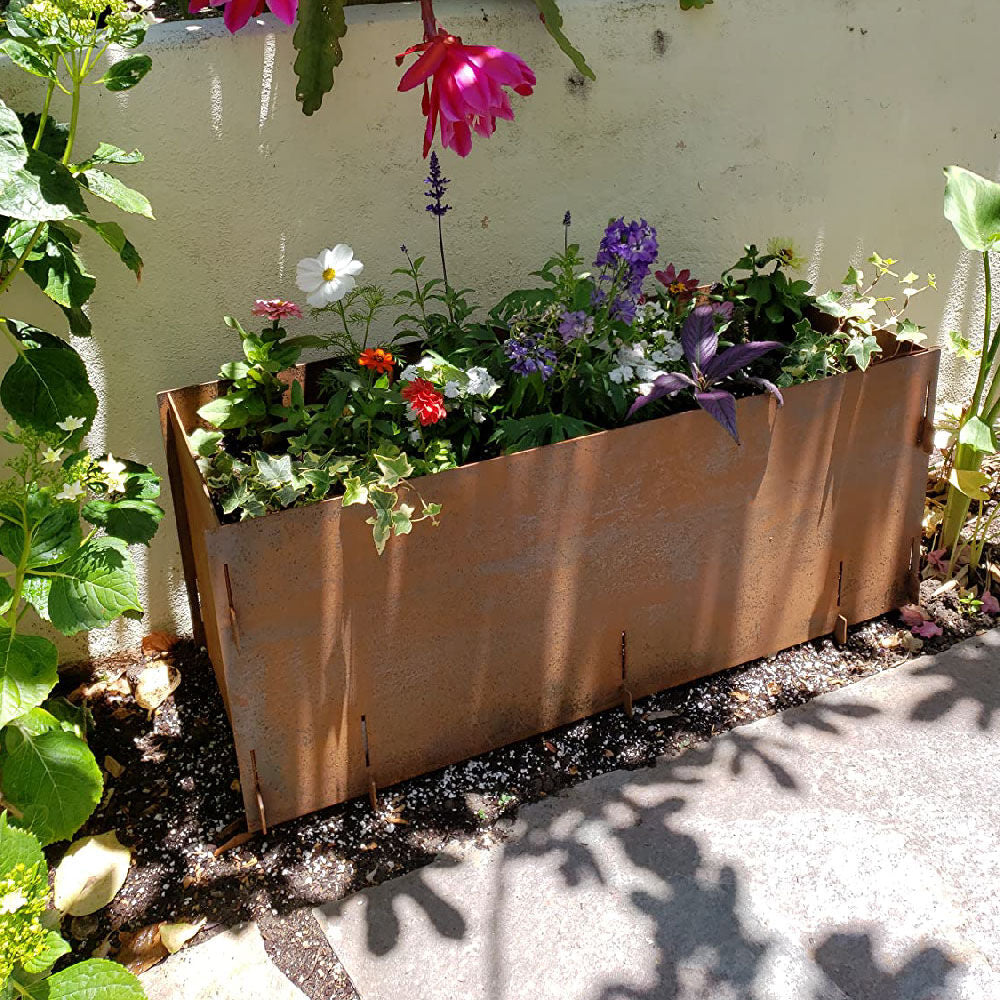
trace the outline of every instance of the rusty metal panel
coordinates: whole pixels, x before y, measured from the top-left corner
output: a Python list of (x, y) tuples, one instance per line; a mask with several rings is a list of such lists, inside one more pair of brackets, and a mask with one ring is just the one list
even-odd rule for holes
[[(251, 751), (269, 825), (383, 786), (552, 728), (623, 701), (702, 676), (831, 631), (841, 614), (852, 622), (875, 616), (907, 600), (912, 545), (919, 536), (927, 457), (920, 445), (920, 421), (935, 390), (937, 351), (897, 357), (861, 372), (790, 388), (783, 410), (763, 396), (739, 401), (740, 449), (708, 415), (693, 411), (457, 469), (414, 482), (424, 497), (444, 504), (440, 528), (421, 525), (376, 556), (364, 510), (333, 501), (203, 530), (206, 571), (217, 575), (201, 592), (206, 621), (213, 619), (219, 637), (213, 660), (227, 687), (251, 829), (261, 826), (252, 781)], [(190, 397), (180, 413), (193, 414), (207, 387), (169, 394)], [(218, 587), (218, 567), (228, 567), (230, 590)]]

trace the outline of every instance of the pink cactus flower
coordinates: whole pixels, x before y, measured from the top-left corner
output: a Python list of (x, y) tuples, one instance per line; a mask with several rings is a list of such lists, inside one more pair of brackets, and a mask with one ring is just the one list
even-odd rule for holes
[(397, 65), (401, 65), (406, 56), (414, 52), (421, 52), (419, 58), (404, 74), (398, 86), (399, 92), (406, 92), (423, 83), (422, 110), (427, 119), (423, 155), (428, 156), (439, 121), (441, 143), (465, 158), (471, 150), (473, 131), (487, 138), (494, 133), (497, 117), (512, 121), (514, 116), (505, 86), (524, 96), (531, 96), (536, 80), (535, 75), (519, 56), (494, 47), (465, 45), (460, 38), (439, 29), (423, 42), (413, 46), (396, 57)]
[(273, 322), (278, 322), (284, 318), (302, 318), (301, 309), (294, 303), (286, 300), (278, 299), (267, 300), (263, 299), (257, 299), (251, 309), (251, 314), (260, 317), (265, 317)]
[[(234, 33), (244, 27), (251, 17), (255, 17), (264, 12), (265, 0), (189, 0), (189, 13), (196, 13), (210, 6), (224, 6), (224, 23), (230, 32)], [(297, 10), (298, 0), (266, 0), (266, 5), (278, 19), (289, 25), (294, 22)]]

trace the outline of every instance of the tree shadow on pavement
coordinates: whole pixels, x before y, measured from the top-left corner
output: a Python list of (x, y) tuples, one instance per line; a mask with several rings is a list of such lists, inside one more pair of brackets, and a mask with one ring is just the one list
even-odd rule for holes
[(915, 677), (940, 679), (941, 683), (939, 690), (925, 697), (914, 706), (910, 716), (914, 721), (934, 722), (958, 708), (970, 705), (977, 709), (977, 724), (984, 732), (992, 726), (996, 714), (1000, 712), (1000, 639), (993, 633), (986, 633), (976, 641), (965, 642), (936, 655), (912, 670)]

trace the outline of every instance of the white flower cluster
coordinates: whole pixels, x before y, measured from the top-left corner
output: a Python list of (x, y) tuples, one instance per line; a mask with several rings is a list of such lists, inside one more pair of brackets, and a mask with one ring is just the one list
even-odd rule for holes
[(412, 381), (420, 376), (436, 383), (443, 383), (442, 393), (448, 399), (460, 399), (468, 397), (489, 398), (496, 392), (501, 384), (492, 377), (486, 368), (477, 366), (467, 370), (463, 370), (449, 364), (436, 361), (433, 357), (425, 356), (418, 362), (405, 368), (399, 376), (402, 381)]
[(611, 380), (618, 384), (628, 384), (637, 383), (634, 390), (640, 395), (645, 395), (651, 391), (653, 383), (659, 376), (668, 373), (659, 366), (678, 362), (683, 356), (683, 350), (670, 331), (658, 331), (662, 343), (662, 347), (652, 347), (646, 340), (620, 346), (614, 355), (618, 365), (608, 373)]

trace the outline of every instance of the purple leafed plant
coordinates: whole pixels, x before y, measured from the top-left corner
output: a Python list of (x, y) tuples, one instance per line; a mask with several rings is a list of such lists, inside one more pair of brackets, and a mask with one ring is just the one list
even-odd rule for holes
[[(699, 306), (688, 316), (681, 334), (681, 344), (692, 374), (666, 373), (658, 377), (649, 393), (638, 398), (629, 410), (629, 416), (652, 401), (688, 389), (693, 389), (696, 402), (731, 434), (736, 443), (740, 444), (736, 426), (735, 398), (729, 391), (715, 387), (726, 378), (735, 375), (768, 352), (783, 345), (777, 341), (756, 341), (739, 344), (718, 353), (719, 336), (715, 320), (717, 313), (728, 320), (732, 314), (732, 302)], [(780, 391), (774, 384), (763, 378), (746, 376), (746, 380), (757, 385), (773, 395), (781, 406), (783, 402)]]

